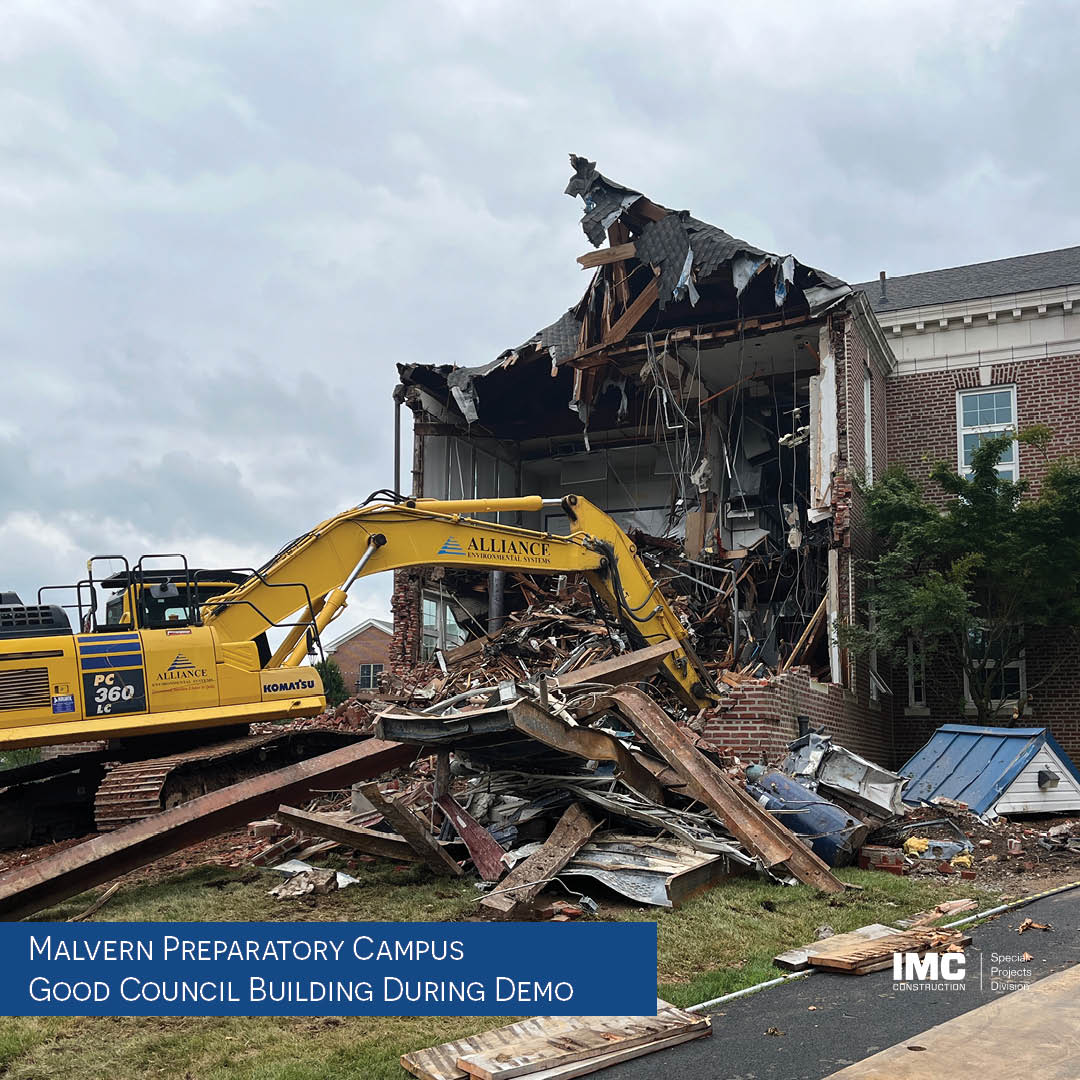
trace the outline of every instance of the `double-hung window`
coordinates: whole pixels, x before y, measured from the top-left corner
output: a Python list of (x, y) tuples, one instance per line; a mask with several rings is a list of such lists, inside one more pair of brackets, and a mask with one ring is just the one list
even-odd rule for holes
[(378, 689), (379, 676), (384, 669), (384, 664), (359, 664), (358, 685), (358, 690), (371, 690)]
[(925, 660), (921, 642), (911, 635), (907, 640), (908, 660), (908, 706), (912, 709), (924, 709), (927, 705)]
[[(966, 390), (958, 392), (958, 470), (963, 476), (970, 473), (973, 452), (985, 440), (1017, 429), (1016, 388), (1011, 386), (991, 389)], [(998, 474), (1012, 481), (1018, 480), (1018, 455), (1017, 444), (1014, 439), (997, 465)]]

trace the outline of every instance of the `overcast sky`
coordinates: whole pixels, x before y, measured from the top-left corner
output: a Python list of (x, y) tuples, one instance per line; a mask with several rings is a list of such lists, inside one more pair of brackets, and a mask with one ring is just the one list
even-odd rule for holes
[[(0, 22), (0, 347), (4, 376), (0, 429), (0, 585), (33, 596), (39, 584), (75, 580), (90, 553), (187, 550), (196, 564), (258, 564), (294, 535), (392, 481), (392, 393), (398, 361), (481, 364), (554, 319), (580, 294), (586, 279), (573, 260), (589, 247), (577, 224), (581, 206), (564, 195), (570, 151), (595, 159), (603, 173), (769, 250), (786, 253), (852, 282), (1080, 243), (1076, 70), (1079, 6), (905, 0), (901, 3), (682, 3), (294, 2), (287, 0), (1, 0)], [(388, 612), (389, 581), (376, 577), (356, 586), (346, 624)]]

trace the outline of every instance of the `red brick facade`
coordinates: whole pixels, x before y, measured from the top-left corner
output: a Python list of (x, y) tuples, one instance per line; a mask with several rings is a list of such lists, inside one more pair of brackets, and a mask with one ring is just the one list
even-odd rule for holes
[(805, 669), (795, 669), (781, 675), (751, 683), (726, 696), (716, 715), (706, 722), (704, 736), (715, 744), (732, 748), (745, 761), (764, 759), (775, 761), (782, 756), (787, 744), (798, 735), (797, 716), (808, 716), (812, 730), (822, 728), (838, 742), (853, 751), (886, 766), (894, 763), (891, 712), (887, 703), (870, 703), (865, 686), (855, 693), (835, 684), (825, 684), (813, 680)]
[(374, 623), (370, 623), (340, 643), (327, 655), (336, 661), (342, 672), (346, 687), (350, 694), (357, 691), (361, 665), (374, 664), (383, 665), (384, 670), (388, 672), (390, 668), (391, 635)]
[[(934, 463), (942, 460), (955, 469), (957, 465), (957, 391), (981, 387), (979, 367), (963, 367), (958, 369), (895, 375), (889, 380), (886, 407), (888, 414), (888, 461), (904, 464), (916, 477), (925, 477)], [(988, 388), (1016, 386), (1019, 428), (1039, 423), (1048, 425), (1054, 432), (1051, 454), (1076, 453), (1080, 443), (1080, 354), (991, 365)], [(1030, 481), (1036, 493), (1046, 467), (1038, 449), (1020, 446), (1020, 478)]]
[[(1015, 386), (1018, 428), (1037, 423), (1048, 425), (1055, 433), (1050, 456), (1075, 455), (1080, 449), (1080, 355), (1064, 355), (990, 365), (988, 380), (977, 366), (894, 375), (888, 382), (887, 408), (889, 415), (888, 461), (902, 463), (917, 477), (927, 477), (930, 467), (938, 460), (957, 467), (957, 394), (958, 390)], [(1028, 635), (1025, 661), (1030, 700), (1022, 723), (1032, 726), (1047, 726), (1069, 754), (1080, 762), (1080, 650), (1070, 632), (1033, 628)], [(894, 685), (895, 735), (898, 755), (902, 760), (917, 750), (941, 723), (973, 720), (963, 707), (963, 685), (957, 678), (927, 670), (927, 709), (909, 709), (906, 671), (898, 672)], [(1037, 494), (1046, 466), (1039, 450), (1020, 445), (1019, 474)], [(1005, 710), (995, 723), (1008, 724), (1012, 715)], [(937, 497), (932, 485), (928, 487), (932, 497)]]

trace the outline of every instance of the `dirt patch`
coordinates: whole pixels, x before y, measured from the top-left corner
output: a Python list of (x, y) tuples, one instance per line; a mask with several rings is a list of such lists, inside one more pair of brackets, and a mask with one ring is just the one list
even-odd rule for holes
[[(924, 837), (937, 841), (959, 840), (961, 835), (972, 843), (976, 883), (981, 886), (1001, 890), (1013, 897), (1022, 897), (1080, 879), (1080, 839), (1080, 818), (1074, 815), (1000, 819), (986, 823), (969, 811), (955, 807), (923, 806), (911, 810), (899, 825), (912, 826), (924, 821), (928, 824), (899, 831), (889, 826), (875, 834), (874, 842), (898, 846), (906, 837)], [(908, 859), (910, 874), (919, 875), (939, 875), (938, 863), (932, 860)], [(949, 823), (929, 824), (942, 819)]]

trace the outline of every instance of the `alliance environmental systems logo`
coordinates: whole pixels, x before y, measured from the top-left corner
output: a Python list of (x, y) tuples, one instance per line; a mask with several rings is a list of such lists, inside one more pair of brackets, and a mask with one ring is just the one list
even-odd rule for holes
[(450, 534), (438, 550), (437, 555), (444, 556), (472, 557), (494, 561), (510, 562), (516, 564), (546, 565), (550, 563), (550, 542), (545, 540), (532, 540), (513, 537), (489, 536), (470, 537), (466, 546), (455, 536)]

